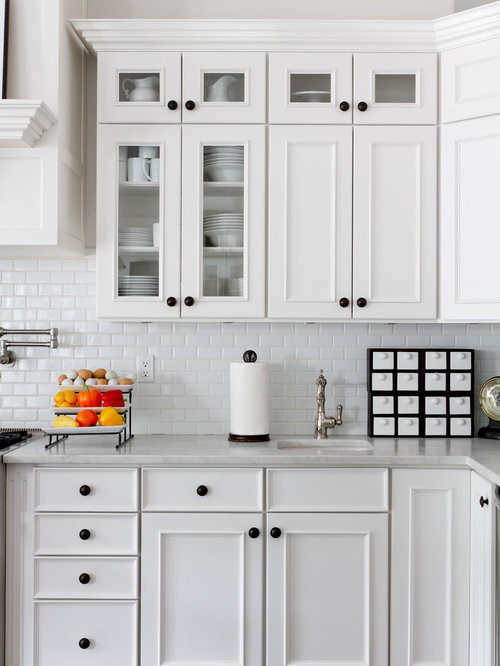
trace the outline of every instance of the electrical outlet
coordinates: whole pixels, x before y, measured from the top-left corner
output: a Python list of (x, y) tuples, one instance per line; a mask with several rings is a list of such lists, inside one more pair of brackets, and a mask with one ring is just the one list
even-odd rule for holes
[(141, 357), (137, 357), (137, 373), (139, 382), (154, 382), (154, 355), (146, 355)]

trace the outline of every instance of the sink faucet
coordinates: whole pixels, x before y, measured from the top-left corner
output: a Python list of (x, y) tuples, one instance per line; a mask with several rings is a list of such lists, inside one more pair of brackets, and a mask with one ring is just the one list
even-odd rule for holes
[(323, 375), (323, 371), (321, 368), (319, 377), (316, 381), (317, 389), (317, 393), (316, 397), (317, 403), (317, 407), (314, 426), (314, 435), (316, 439), (324, 439), (328, 438), (327, 429), (342, 425), (342, 413), (343, 409), (342, 405), (337, 405), (337, 418), (329, 417), (325, 416), (324, 406), (325, 402), (325, 388), (327, 381)]

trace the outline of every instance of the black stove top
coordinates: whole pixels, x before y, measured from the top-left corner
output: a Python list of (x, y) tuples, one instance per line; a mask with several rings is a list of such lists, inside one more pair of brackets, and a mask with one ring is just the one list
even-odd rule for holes
[(33, 435), (26, 430), (20, 430), (16, 431), (0, 432), (0, 450), (8, 447), (25, 441)]

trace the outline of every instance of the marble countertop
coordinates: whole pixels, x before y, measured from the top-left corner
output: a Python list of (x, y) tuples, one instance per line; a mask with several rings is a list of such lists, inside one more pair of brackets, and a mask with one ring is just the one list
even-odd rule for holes
[(226, 437), (209, 435), (190, 436), (158, 435), (137, 435), (120, 449), (115, 449), (116, 439), (112, 437), (84, 436), (73, 436), (48, 450), (44, 449), (49, 438), (39, 437), (3, 455), (3, 462), (45, 465), (114, 465), (118, 466), (139, 465), (206, 466), (254, 466), (363, 467), (368, 466), (401, 467), (457, 467), (473, 469), (490, 481), (500, 485), (500, 441), (471, 438), (402, 438), (332, 437), (323, 442), (296, 436), (273, 437), (270, 442), (254, 444), (237, 444), (228, 442)]

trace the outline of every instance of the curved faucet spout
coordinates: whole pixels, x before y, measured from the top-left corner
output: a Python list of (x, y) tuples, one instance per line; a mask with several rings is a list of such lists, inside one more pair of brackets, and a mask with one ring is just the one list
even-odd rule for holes
[(325, 416), (324, 406), (325, 400), (325, 388), (327, 381), (323, 374), (323, 370), (321, 368), (320, 374), (316, 381), (317, 391), (316, 399), (317, 401), (317, 408), (315, 416), (314, 429), (314, 436), (318, 439), (324, 439), (328, 437), (328, 428), (332, 429), (336, 426), (342, 425), (342, 413), (343, 409), (342, 405), (337, 405), (337, 418)]

